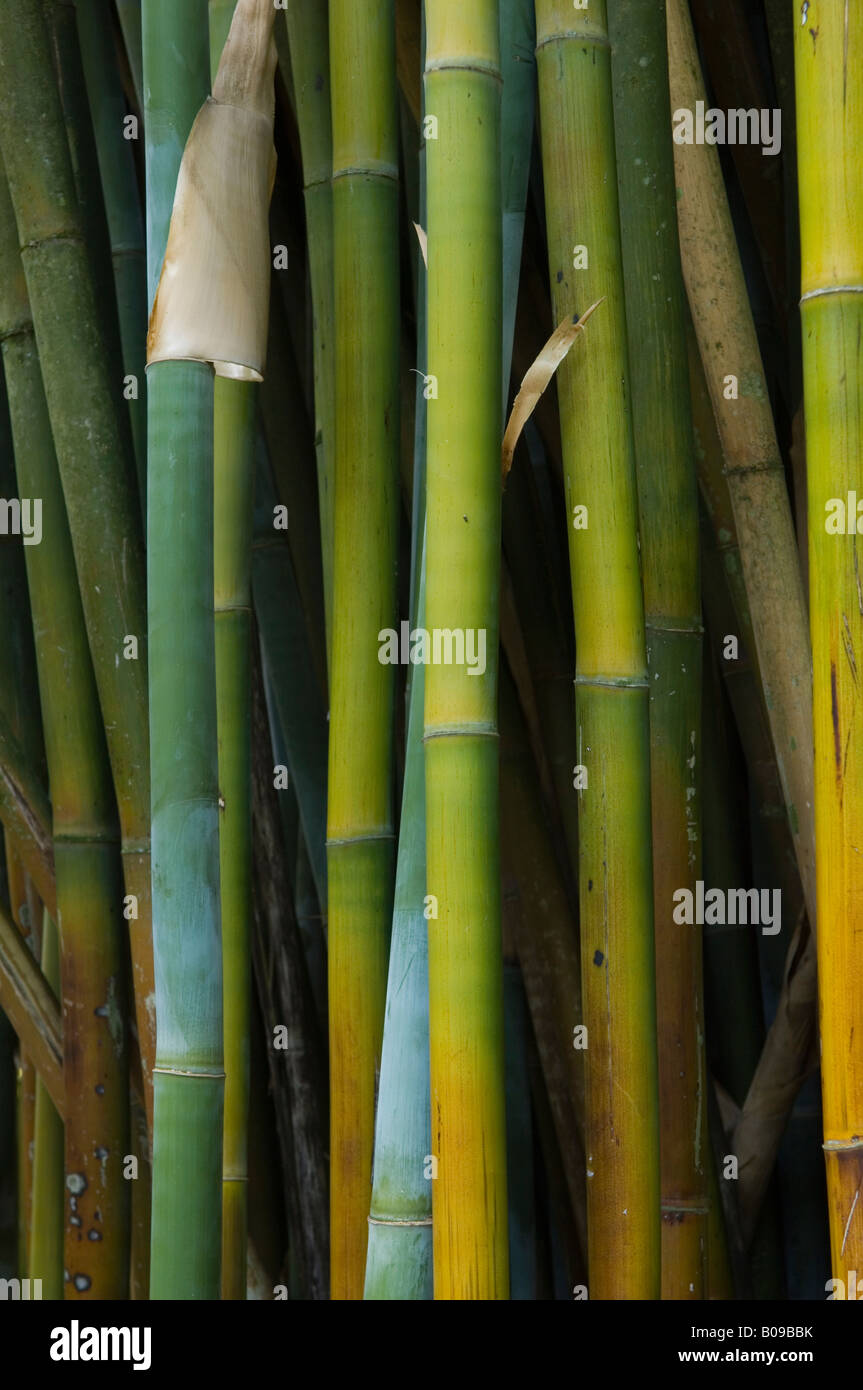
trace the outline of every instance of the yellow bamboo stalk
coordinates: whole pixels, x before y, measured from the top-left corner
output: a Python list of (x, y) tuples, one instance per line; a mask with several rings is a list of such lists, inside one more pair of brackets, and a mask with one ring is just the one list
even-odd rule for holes
[(863, 708), (859, 688), (863, 641), (863, 616), (855, 493), (863, 478), (863, 171), (863, 14), (859, 6), (812, 0), (801, 24), (795, 3), (795, 60), (801, 253), (801, 307), (808, 490), (810, 601), (814, 685), (815, 821), (819, 913), (818, 950), (823, 1116), (833, 1277), (848, 1285), (850, 1270), (863, 1271), (863, 939), (859, 919), (863, 902)]

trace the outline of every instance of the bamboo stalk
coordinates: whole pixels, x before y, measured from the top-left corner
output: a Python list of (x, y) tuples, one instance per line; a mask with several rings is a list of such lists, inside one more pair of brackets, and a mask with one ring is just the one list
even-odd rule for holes
[[(588, 786), (579, 793), (579, 887), (584, 1019), (588, 1029), (586, 1149), (587, 1154), (590, 1298), (656, 1298), (660, 1290), (659, 1147), (657, 1090), (647, 668), (637, 542), (637, 500), (627, 382), (628, 368), (616, 183), (610, 54), (603, 0), (575, 18), (565, 0), (538, 0), (537, 54), (552, 297), (556, 322), (605, 296), (590, 328), (589, 352), (562, 362), (557, 374), (564, 462), (576, 646), (576, 761), (588, 769)], [(574, 529), (575, 506), (587, 506), (588, 529)]]
[[(675, 171), (680, 195), (677, 206), (684, 276), (699, 347), (720, 434), (770, 726), (810, 921), (815, 923), (811, 681), (811, 665), (805, 604), (790, 509), (763, 370), (716, 150), (708, 144), (674, 145)], [(671, 108), (695, 110), (695, 103), (705, 97), (690, 16), (683, 0), (667, 0)], [(737, 399), (732, 397), (728, 375), (737, 379)], [(769, 549), (762, 544), (765, 535), (772, 537)]]
[(863, 880), (858, 854), (863, 768), (863, 712), (859, 709), (857, 662), (863, 636), (856, 541), (845, 535), (827, 530), (833, 498), (854, 509), (848, 496), (859, 484), (863, 436), (863, 377), (860, 366), (860, 341), (863, 324), (863, 187), (858, 160), (863, 134), (863, 26), (860, 11), (813, 1), (794, 38), (801, 246), (801, 304), (808, 489), (810, 601), (814, 680), (815, 794), (819, 916), (818, 957), (824, 1133), (833, 1276), (848, 1283), (849, 1271), (863, 1267), (863, 1035), (860, 1025), (863, 954), (856, 923)]
[(360, 1300), (363, 1291), (374, 1120), (374, 1086), (380, 1058), (392, 896), (393, 846), (391, 791), (391, 733), (394, 685), (392, 669), (378, 661), (378, 632), (395, 624), (395, 570), (397, 510), (398, 376), (397, 132), (393, 2), (334, 0), (330, 7), (330, 68), (333, 143), (334, 313), (340, 327), (335, 350), (335, 432), (331, 690), (327, 838), (328, 848), (331, 1135), (331, 1297)]
[(701, 1299), (708, 1204), (707, 1196), (704, 1025), (701, 930), (697, 924), (681, 931), (672, 915), (678, 889), (693, 891), (701, 873), (701, 628), (698, 541), (698, 505), (685, 336), (685, 300), (676, 230), (673, 156), (668, 136), (668, 83), (664, 0), (609, 0), (615, 91), (615, 122), (636, 467), (650, 698), (650, 746), (659, 1082), (663, 1299)]
[(141, 0), (115, 0), (116, 7), (132, 78), (139, 110), (144, 111), (143, 83), (142, 28)]
[(59, 1005), (33, 957), (14, 924), (0, 910), (0, 1003), (35, 1068), (45, 1084), (57, 1110), (62, 1116), (65, 1112), (62, 1027)]
[[(0, 321), (5, 338), (3, 349), (20, 493), (42, 499), (43, 524), (52, 543), (25, 548), (52, 803), (64, 1024), (65, 1158), (67, 1201), (64, 1260), (68, 1296), (126, 1297), (129, 1243), (129, 1191), (121, 1170), (128, 1143), (127, 1078), (118, 836), (108, 757), (57, 465), (8, 194), (0, 189)], [(75, 719), (69, 717), (70, 695), (75, 707)]]
[[(0, 137), (14, 207), (51, 426), (54, 439), (120, 817), (125, 886), (138, 914), (129, 918), (136, 1013), (147, 1092), (155, 1045), (149, 870), (149, 792), (147, 739), (144, 569), (139, 518), (132, 471), (115, 408), (112, 369), (101, 340), (59, 100), (53, 79), (47, 37), (38, 0), (12, 5), (6, 0), (0, 6), (0, 67), (6, 95), (0, 113)], [(138, 641), (138, 659), (123, 659), (129, 635)], [(69, 324), (75, 324), (74, 353), (69, 348)], [(42, 893), (44, 904), (55, 915), (51, 901)]]
[[(29, 1253), (28, 1276), (32, 1279), (42, 1279), (42, 1299), (63, 1299), (64, 1243), (64, 1127), (43, 1082), (37, 1078), (35, 1103), (33, 1177), (33, 1219)], [(47, 981), (56, 992), (60, 991), (59, 937), (56, 926), (46, 912), (44, 920), (41, 967)]]
[[(425, 684), (423, 665), (411, 672), (403, 788), (384, 1031), (376, 1115), (374, 1165), (364, 1296), (366, 1300), (421, 1300), (433, 1297), (432, 1256), (432, 1198), (434, 1174), (429, 1172), (431, 1141), (429, 1082), (428, 923), (426, 916), (425, 775), (422, 737)], [(424, 564), (422, 558), (414, 626), (425, 625)], [(424, 516), (423, 488), (415, 501), (419, 516)]]
[(143, 511), (146, 498), (146, 412), (145, 389), (146, 253), (132, 142), (124, 137), (125, 98), (117, 71), (108, 0), (75, 0), (82, 61), (91, 111), (110, 243), (125, 379), (134, 378), (134, 394), (127, 398)]
[(428, 368), (438, 386), (427, 417), (426, 623), (430, 632), (458, 629), (485, 642), (485, 671), (470, 677), (467, 666), (431, 664), (426, 674), (424, 738), (425, 746), (427, 886), (439, 913), (429, 924), (429, 970), (432, 1148), (439, 1170), (433, 1189), (434, 1298), (503, 1299), (509, 1292), (506, 1179), (501, 921), (498, 827), (497, 667), (500, 507), (502, 228), (500, 192), (500, 105), (499, 10), (496, 0), (485, 0), (457, 14), (438, 0), (426, 5), (425, 110), (436, 117), (438, 138), (426, 144), (428, 227)]
[[(214, 564), (215, 661), (220, 809), (219, 829), (225, 1079), (222, 1218), (222, 1298), (247, 1298), (249, 1049), (251, 986), (252, 851), (250, 718), (251, 556), (257, 392), (254, 383), (217, 378), (214, 388)], [(209, 0), (210, 77), (214, 82), (236, 7), (236, 0)]]
[(336, 321), (334, 317), (333, 161), (327, 8), (317, 0), (294, 0), (286, 15), (302, 159), (313, 320), (315, 434), (328, 667), (332, 662), (333, 598), (334, 477), (335, 462), (334, 379)]
[(219, 923), (219, 820), (213, 600), (213, 520), (212, 487), (213, 371), (206, 363), (164, 362), (148, 368), (148, 484), (150, 504), (149, 608), (153, 890), (153, 913), (158, 1029), (154, 1089), (154, 1115), (151, 1298), (218, 1298), (220, 1279), (223, 1090), (222, 974)]

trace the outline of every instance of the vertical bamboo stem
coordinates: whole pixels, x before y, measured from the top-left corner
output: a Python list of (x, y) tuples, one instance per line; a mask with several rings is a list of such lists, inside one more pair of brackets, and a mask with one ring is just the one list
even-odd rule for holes
[(698, 549), (698, 510), (684, 317), (685, 303), (676, 226), (673, 154), (668, 136), (668, 80), (664, 0), (608, 0), (614, 59), (616, 137), (644, 598), (650, 699), (650, 765), (653, 841), (662, 1214), (662, 1296), (673, 1300), (702, 1298), (707, 1205), (705, 1074), (701, 928), (696, 924), (681, 929), (672, 916), (677, 890), (694, 890), (701, 873), (701, 628)]
[(331, 1119), (331, 1297), (360, 1300), (363, 1290), (373, 1138), (375, 1078), (380, 1059), (392, 897), (393, 843), (391, 792), (391, 734), (394, 686), (392, 668), (378, 661), (380, 630), (395, 625), (395, 567), (398, 488), (398, 378), (397, 129), (393, 0), (334, 0), (330, 7), (330, 73), (332, 97), (335, 320), (340, 326), (335, 349), (335, 465), (333, 613), (328, 802), (329, 960)]
[[(616, 177), (610, 53), (604, 0), (576, 13), (566, 0), (537, 0), (537, 50), (551, 285), (556, 322), (605, 297), (591, 324), (589, 350), (562, 363), (557, 375), (564, 460), (576, 644), (576, 718), (574, 762), (587, 768), (588, 785), (579, 792), (579, 887), (584, 1015), (588, 1030), (586, 1147), (590, 1298), (656, 1298), (660, 1290), (659, 1158), (649, 760), (648, 683), (637, 539), (637, 498), (627, 381), (628, 369)], [(587, 507), (587, 528), (575, 529), (575, 506)]]
[[(860, 1000), (863, 995), (863, 946), (858, 923), (863, 884), (859, 839), (863, 809), (863, 708), (860, 703), (858, 665), (863, 647), (863, 626), (855, 506), (863, 456), (863, 370), (860, 365), (863, 330), (863, 183), (860, 166), (863, 127), (863, 17), (858, 8), (812, 0), (804, 24), (795, 23), (795, 60), (801, 249), (801, 306), (808, 485), (810, 604), (814, 680), (815, 799), (819, 917), (818, 954), (824, 1133), (833, 1276), (848, 1283), (850, 1270), (863, 1270), (863, 1037)], [(827, 521), (837, 510), (831, 499), (840, 499), (846, 524), (831, 534)]]
[(437, 905), (437, 917), (429, 920), (429, 969), (432, 1148), (439, 1169), (433, 1185), (434, 1292), (437, 1299), (506, 1299), (509, 1291), (506, 1174), (500, 872), (499, 867), (497, 697), (500, 506), (502, 230), (500, 182), (500, 96), (499, 9), (496, 0), (485, 0), (459, 12), (438, 0), (426, 4), (425, 111), (437, 124), (437, 138), (426, 143), (428, 234), (428, 369), (438, 386), (427, 415), (427, 491), (426, 622), (429, 632), (458, 629), (485, 642), (485, 670), (472, 676), (467, 665), (430, 664), (426, 673), (425, 736), (427, 888)]

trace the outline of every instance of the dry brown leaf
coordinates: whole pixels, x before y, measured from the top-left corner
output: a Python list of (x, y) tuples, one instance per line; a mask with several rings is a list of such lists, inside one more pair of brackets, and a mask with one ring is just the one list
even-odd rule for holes
[(275, 47), (273, 35), (274, 8), (270, 0), (239, 0), (210, 98), (201, 107), (186, 145), (179, 173), (164, 262), (150, 320), (147, 342), (147, 361), (188, 360), (212, 362), (217, 375), (260, 381), (263, 375), (267, 337), (271, 251), (267, 214), (275, 173), (273, 138)]
[(526, 423), (562, 360), (567, 354), (575, 339), (595, 310), (603, 301), (603, 296), (591, 305), (581, 317), (566, 318), (557, 328), (544, 345), (524, 377), (512, 408), (504, 437), (502, 449), (502, 481), (504, 485), (511, 466), (516, 444)]
[(428, 269), (427, 242), (427, 235), (425, 231), (417, 222), (413, 223), (418, 239), (422, 255), (426, 269)]

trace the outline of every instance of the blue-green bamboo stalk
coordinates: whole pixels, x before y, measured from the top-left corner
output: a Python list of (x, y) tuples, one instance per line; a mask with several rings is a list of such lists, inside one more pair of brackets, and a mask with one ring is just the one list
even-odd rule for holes
[[(217, 1299), (220, 1292), (223, 1104), (224, 1093), (219, 874), (218, 773), (213, 595), (213, 368), (205, 363), (172, 361), (153, 364), (148, 371), (148, 604), (149, 610), (153, 928), (156, 983), (157, 1050), (154, 1074), (154, 1116), (151, 1299)], [(152, 300), (161, 271), (182, 152), (194, 118), (209, 93), (209, 50), (206, 0), (144, 0), (142, 11), (147, 183), (148, 281)]]

